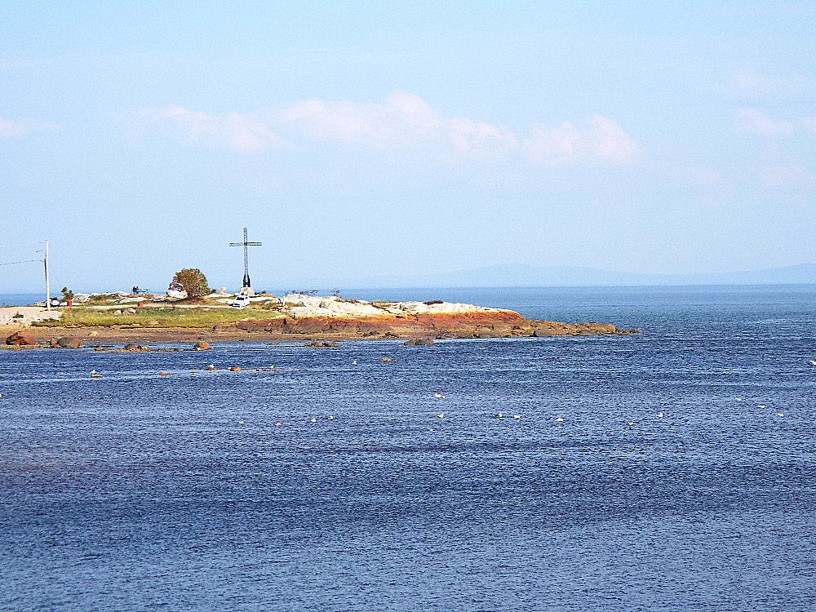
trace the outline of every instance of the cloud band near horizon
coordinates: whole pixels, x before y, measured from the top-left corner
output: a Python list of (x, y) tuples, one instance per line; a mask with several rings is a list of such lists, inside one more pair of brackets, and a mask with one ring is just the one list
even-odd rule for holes
[(554, 128), (538, 123), (533, 123), (523, 138), (501, 126), (460, 116), (446, 116), (415, 94), (400, 91), (390, 94), (384, 103), (363, 103), (352, 101), (328, 101), (315, 98), (254, 113), (211, 114), (174, 105), (141, 109), (134, 114), (139, 124), (147, 124), (160, 134), (174, 136), (189, 145), (208, 145), (245, 153), (306, 147), (311, 143), (332, 143), (353, 145), (386, 152), (412, 150), (445, 158), (503, 159), (518, 154), (531, 163), (543, 165), (592, 164), (619, 166), (633, 165), (640, 159), (640, 147), (616, 120), (602, 115), (591, 116), (582, 127), (567, 121)]

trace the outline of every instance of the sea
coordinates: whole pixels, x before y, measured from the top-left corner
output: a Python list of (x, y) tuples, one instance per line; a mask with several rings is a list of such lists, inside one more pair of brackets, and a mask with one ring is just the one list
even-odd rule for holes
[(43, 349), (0, 351), (0, 610), (816, 610), (816, 322), (816, 286), (380, 290), (358, 292), (347, 297), (464, 301), (512, 308), (531, 318), (602, 321), (643, 330), (628, 336), (440, 340), (431, 346), (405, 346), (401, 340), (346, 341), (333, 348), (304, 347), (302, 342), (217, 342), (210, 351), (128, 353)]

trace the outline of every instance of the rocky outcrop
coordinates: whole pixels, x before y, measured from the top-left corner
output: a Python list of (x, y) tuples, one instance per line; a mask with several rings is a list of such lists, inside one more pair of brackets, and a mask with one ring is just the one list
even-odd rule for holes
[(18, 331), (8, 336), (5, 341), (5, 344), (11, 346), (32, 346), (36, 345), (36, 341), (34, 337), (30, 332), (24, 331)]
[(641, 332), (637, 329), (618, 329), (615, 325), (595, 322), (571, 323), (543, 321), (531, 321), (533, 331), (532, 335), (536, 337), (557, 336), (561, 336), (568, 335), (572, 336), (605, 335), (623, 335)]
[(387, 314), (375, 316), (343, 317), (278, 317), (273, 319), (240, 321), (234, 324), (235, 328), (250, 332), (264, 332), (272, 335), (303, 336), (337, 335), (344, 337), (415, 337), (419, 336), (460, 337), (477, 335), (487, 337), (510, 335), (514, 327), (529, 325), (529, 321), (517, 313), (510, 311), (423, 314)]
[[(586, 323), (570, 323), (528, 319), (515, 311), (434, 300), (423, 302), (402, 302), (353, 300), (334, 296), (315, 296), (300, 294), (288, 294), (275, 302), (270, 310), (248, 309), (243, 315), (245, 319), (217, 324), (210, 329), (213, 340), (242, 340), (248, 337), (289, 340), (328, 342), (354, 338), (405, 339), (409, 345), (431, 345), (434, 339), (457, 338), (534, 337), (603, 335), (632, 333), (640, 330), (621, 330), (610, 324), (590, 322)], [(209, 343), (201, 339), (202, 329), (184, 326), (184, 317), (179, 317), (178, 327), (159, 327), (159, 320), (151, 320), (137, 328), (127, 325), (91, 329), (90, 335), (133, 343), (145, 341), (195, 343), (190, 350), (207, 350)], [(77, 334), (76, 330), (51, 326), (39, 330), (40, 337), (59, 338), (60, 334)], [(156, 348), (155, 351), (175, 351), (181, 348)]]
[(73, 336), (64, 336), (57, 339), (55, 345), (60, 348), (70, 348), (75, 349), (81, 347), (81, 342), (80, 338)]
[(343, 298), (338, 296), (314, 296), (303, 294), (290, 294), (283, 297), (281, 306), (284, 312), (295, 318), (328, 317), (353, 318), (375, 317), (385, 315), (451, 314), (496, 312), (498, 309), (469, 304), (445, 302), (441, 300), (433, 300), (425, 302), (411, 301), (370, 301)]
[(515, 311), (492, 309), (471, 311), (403, 314), (384, 314), (376, 316), (333, 317), (293, 317), (287, 316), (261, 320), (246, 320), (227, 325), (217, 326), (214, 331), (242, 330), (248, 333), (284, 337), (379, 338), (413, 338), (410, 344), (428, 344), (427, 339), (438, 338), (483, 338), (533, 336), (537, 337), (560, 336), (604, 335), (633, 333), (638, 330), (620, 330), (611, 324), (597, 323), (569, 323), (529, 320)]

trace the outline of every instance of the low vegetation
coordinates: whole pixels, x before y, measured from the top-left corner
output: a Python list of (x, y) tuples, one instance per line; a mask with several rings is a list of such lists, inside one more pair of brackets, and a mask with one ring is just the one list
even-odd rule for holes
[(197, 268), (186, 268), (176, 272), (170, 283), (169, 289), (181, 292), (185, 292), (188, 299), (192, 301), (198, 301), (204, 296), (210, 293), (207, 280), (204, 274)]
[(88, 305), (100, 305), (116, 303), (120, 298), (120, 294), (116, 293), (104, 293), (102, 294), (91, 294), (87, 302)]
[(44, 327), (138, 327), (161, 328), (175, 327), (208, 328), (215, 325), (253, 318), (262, 319), (278, 316), (278, 313), (263, 308), (249, 307), (242, 309), (211, 307), (186, 308), (164, 305), (162, 306), (147, 306), (124, 309), (77, 307), (63, 308), (60, 319), (39, 321), (33, 325)]

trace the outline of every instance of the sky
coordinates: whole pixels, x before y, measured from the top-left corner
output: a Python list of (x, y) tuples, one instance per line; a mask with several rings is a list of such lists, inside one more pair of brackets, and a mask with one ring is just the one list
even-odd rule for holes
[(7, 263), (39, 259), (48, 239), (53, 285), (81, 291), (128, 290), (133, 284), (162, 292), (179, 268), (200, 267), (212, 286), (241, 287), (243, 254), (228, 243), (241, 240), (243, 227), (264, 246), (250, 250), (250, 272), (256, 289), (360, 286), (370, 279), (416, 276), (502, 264), (593, 267), (611, 271), (662, 274), (714, 273), (816, 262), (816, 3), (810, 2), (398, 2), (122, 2), (5, 0), (0, 12), (0, 293), (35, 291), (42, 287), (42, 265)]

